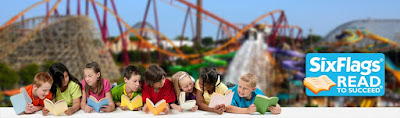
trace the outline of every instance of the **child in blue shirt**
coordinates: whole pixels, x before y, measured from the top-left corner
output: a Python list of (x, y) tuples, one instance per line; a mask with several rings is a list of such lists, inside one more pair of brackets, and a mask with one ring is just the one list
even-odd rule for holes
[[(232, 100), (231, 105), (227, 106), (226, 109), (227, 112), (235, 113), (250, 114), (256, 112), (256, 106), (253, 104), (255, 99), (256, 95), (260, 94), (265, 96), (261, 90), (257, 88), (256, 87), (257, 82), (258, 80), (256, 76), (250, 73), (248, 73), (240, 77), (239, 84), (229, 89), (231, 89), (234, 94)], [(272, 114), (279, 114), (281, 111), (280, 105), (278, 103), (275, 107), (271, 105), (268, 109), (270, 110)]]

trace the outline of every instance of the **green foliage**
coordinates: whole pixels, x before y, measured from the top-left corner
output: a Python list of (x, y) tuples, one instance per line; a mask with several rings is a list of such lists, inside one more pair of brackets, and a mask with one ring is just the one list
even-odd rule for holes
[(214, 41), (212, 37), (209, 36), (207, 37), (202, 38), (201, 42), (202, 44), (203, 45), (207, 47), (212, 46), (214, 43)]
[(186, 46), (188, 45), (183, 45), (181, 48), (182, 52), (186, 54), (194, 54), (195, 52), (195, 51), (194, 47)]
[(19, 76), (21, 81), (19, 83), (23, 85), (28, 85), (32, 83), (35, 75), (39, 72), (39, 65), (35, 64), (30, 64), (20, 69), (18, 73)]
[[(129, 39), (131, 41), (139, 41), (140, 40), (139, 37), (134, 36), (130, 36)], [(150, 39), (146, 36), (144, 36), (142, 37), (146, 40), (148, 40)]]
[(43, 72), (47, 72), (51, 65), (56, 64), (54, 63), (58, 63), (55, 61), (46, 61), (44, 65), (42, 66), (41, 71)]
[(314, 45), (322, 39), (322, 36), (318, 35), (310, 35), (306, 38), (305, 38), (303, 42), (304, 46), (304, 47), (308, 47), (312, 44), (314, 44)]
[[(173, 39), (176, 40), (181, 40), (182, 38), (182, 36), (177, 36)], [(184, 37), (183, 40), (185, 41), (189, 40), (189, 37)]]
[(1, 90), (5, 90), (13, 88), (15, 85), (19, 80), (17, 72), (16, 72), (5, 64), (4, 63), (0, 63), (0, 88)]

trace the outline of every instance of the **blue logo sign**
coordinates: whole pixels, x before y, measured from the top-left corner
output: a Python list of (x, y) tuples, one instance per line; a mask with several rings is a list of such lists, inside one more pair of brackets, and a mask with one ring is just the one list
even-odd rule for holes
[(306, 56), (306, 77), (303, 82), (307, 96), (383, 96), (385, 92), (385, 58), (384, 54), (380, 53), (308, 53)]

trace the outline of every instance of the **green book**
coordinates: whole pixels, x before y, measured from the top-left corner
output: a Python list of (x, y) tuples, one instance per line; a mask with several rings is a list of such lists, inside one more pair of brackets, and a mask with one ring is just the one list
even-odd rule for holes
[(256, 105), (257, 111), (258, 112), (262, 113), (260, 114), (265, 114), (265, 112), (269, 112), (268, 107), (271, 106), (275, 106), (278, 102), (279, 98), (277, 97), (267, 97), (263, 95), (257, 95), (255, 99), (254, 104)]

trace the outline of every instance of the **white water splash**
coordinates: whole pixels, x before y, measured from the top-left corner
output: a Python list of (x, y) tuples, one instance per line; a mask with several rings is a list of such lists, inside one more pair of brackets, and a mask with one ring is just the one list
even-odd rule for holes
[(244, 42), (241, 47), (237, 52), (233, 59), (229, 65), (227, 72), (225, 76), (224, 81), (225, 83), (230, 82), (234, 84), (238, 84), (239, 82), (239, 78), (243, 75), (247, 73), (251, 73), (257, 76), (258, 80), (257, 87), (264, 91), (267, 89), (268, 85), (267, 78), (270, 73), (272, 73), (272, 67), (269, 59), (266, 52), (268, 47), (267, 45), (264, 41), (264, 32), (257, 32), (257, 38), (255, 41), (254, 36), (250, 36), (249, 39)]

